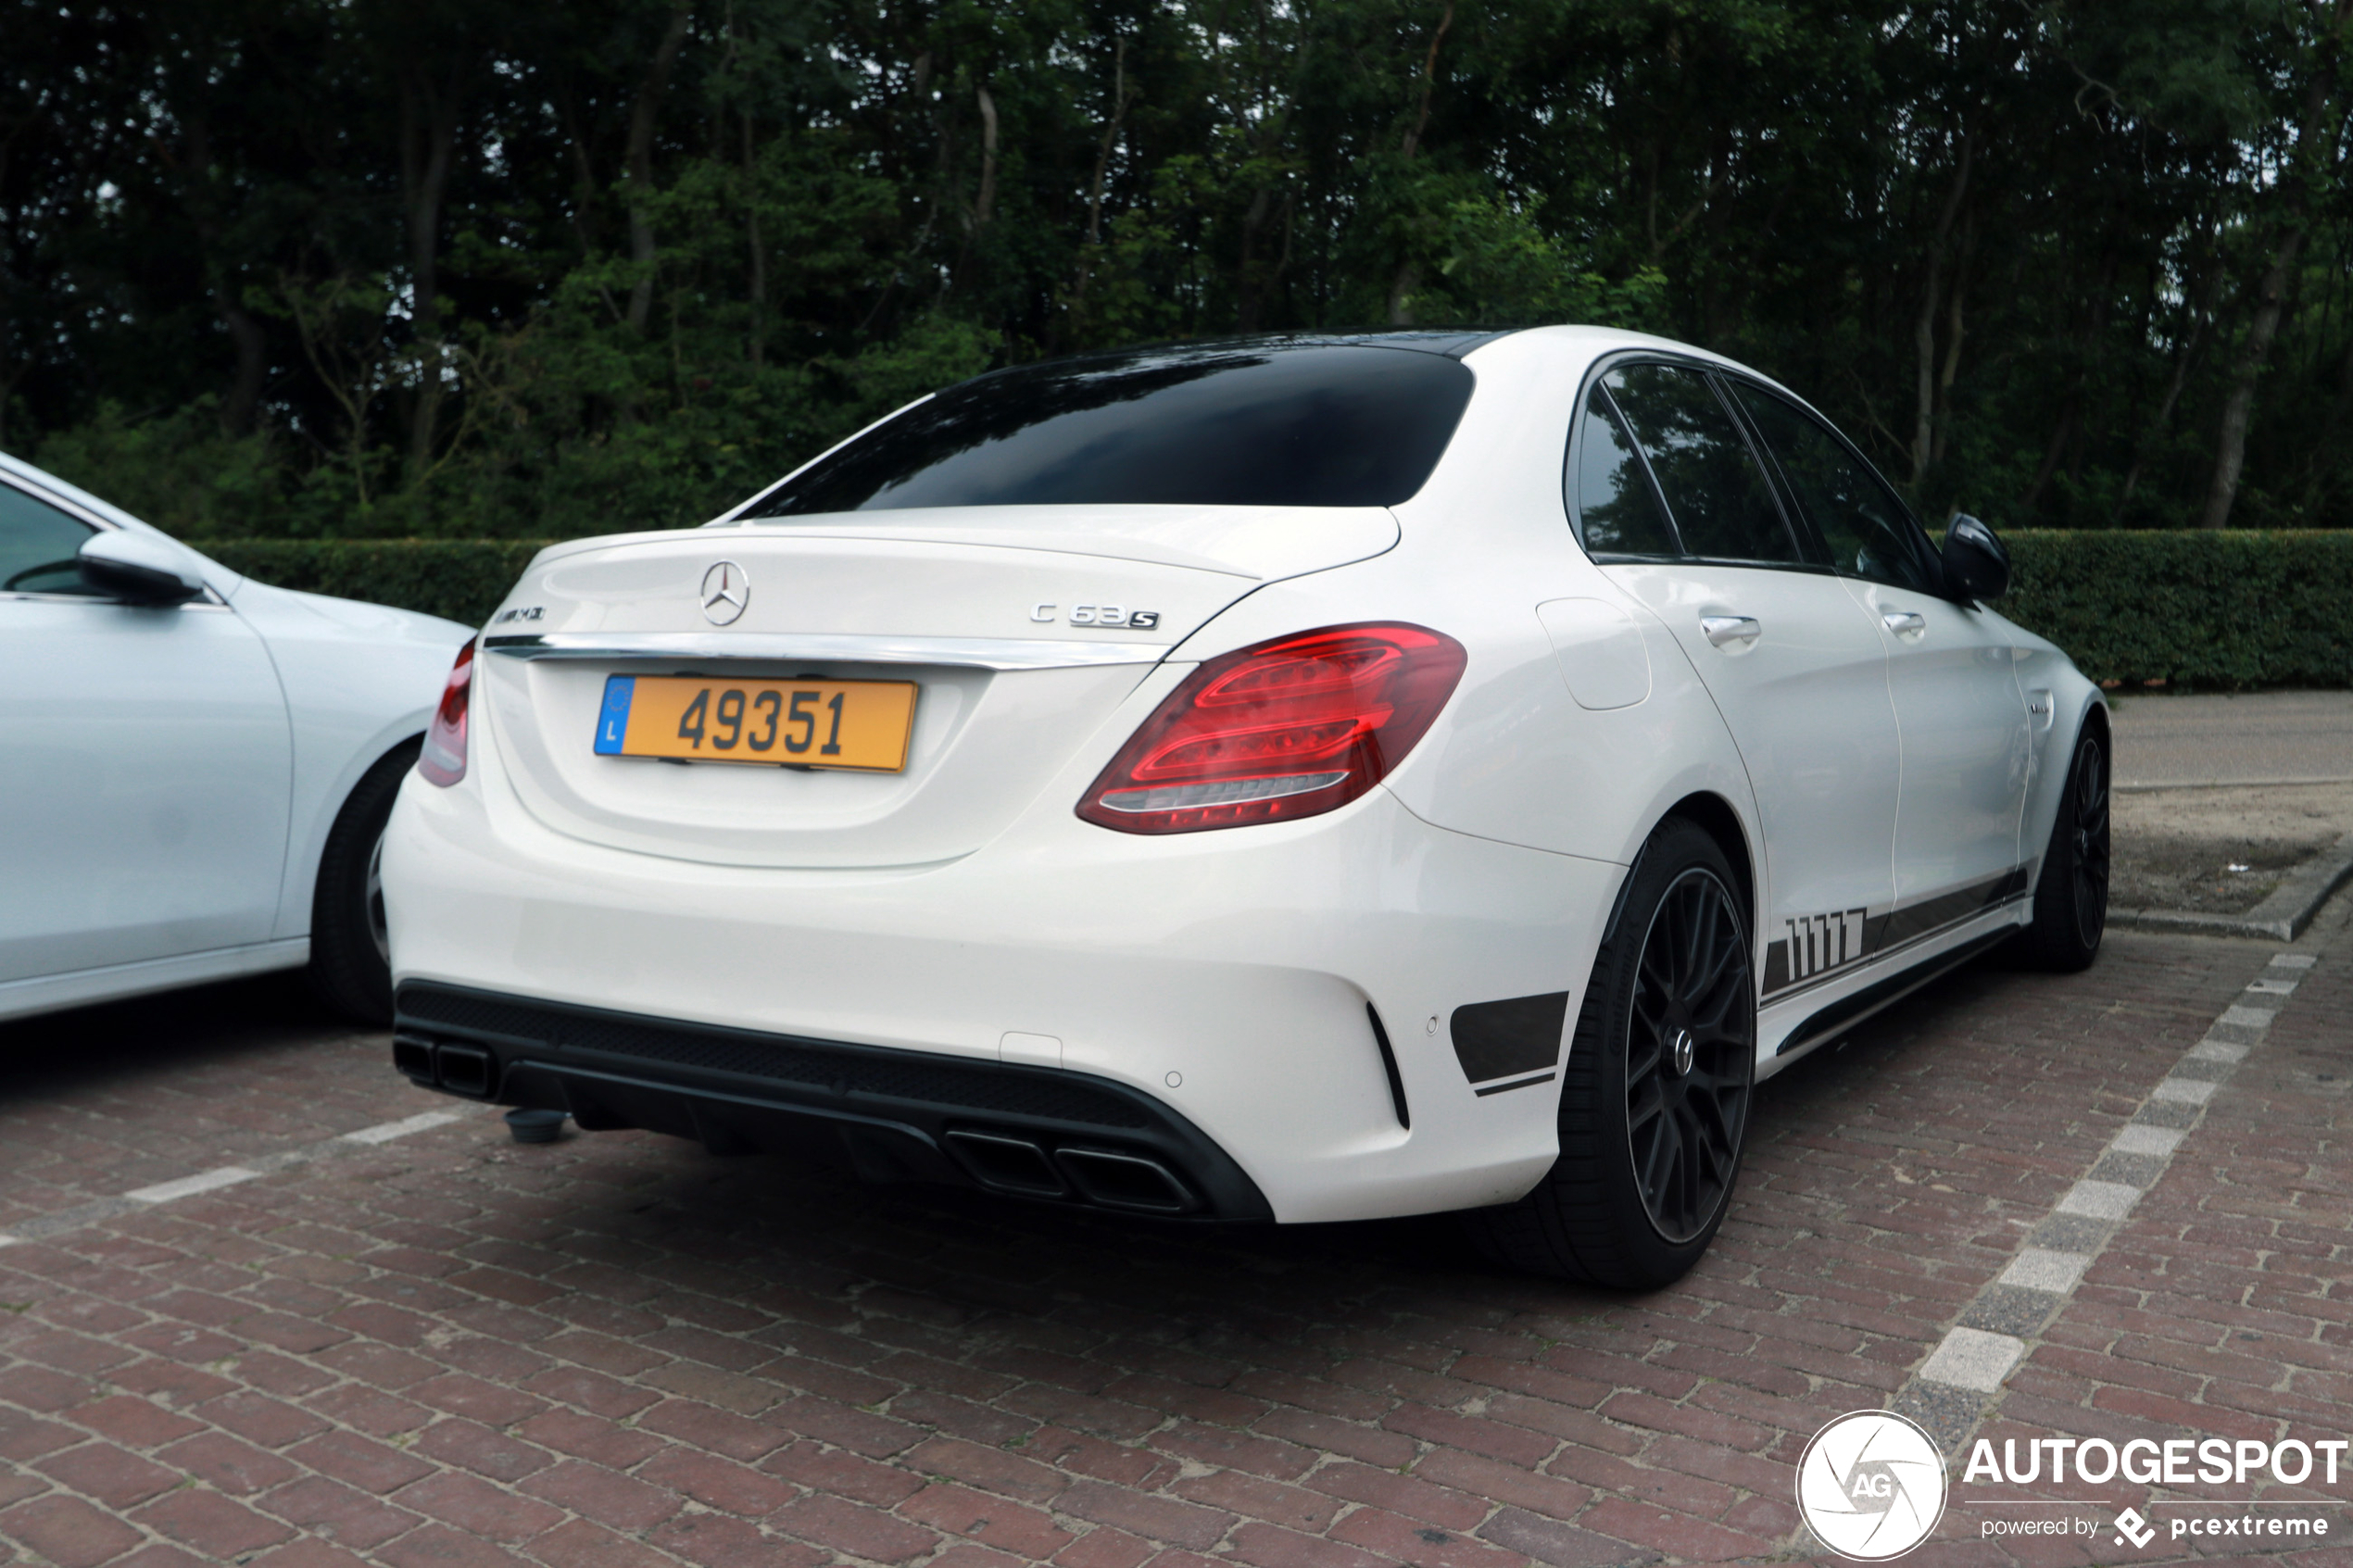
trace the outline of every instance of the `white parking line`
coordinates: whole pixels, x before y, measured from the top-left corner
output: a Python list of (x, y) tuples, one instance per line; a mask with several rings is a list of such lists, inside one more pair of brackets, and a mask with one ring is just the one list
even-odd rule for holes
[(167, 1202), (258, 1178), (263, 1173), (241, 1166), (231, 1165), (126, 1192), (123, 1197), (133, 1201), (149, 1204)]
[(461, 1120), (458, 1113), (443, 1110), (430, 1110), (397, 1121), (376, 1124), (340, 1135), (342, 1141), (369, 1145), (377, 1145)]
[(463, 1112), (434, 1110), (261, 1156), (247, 1156), (248, 1163), (224, 1166), (110, 1197), (94, 1198), (59, 1210), (16, 1220), (17, 1233), (0, 1232), (0, 1248), (43, 1241), (73, 1230), (139, 1211), (143, 1207), (161, 1204), (280, 1173), (315, 1161), (358, 1156), (360, 1151), (467, 1119)]

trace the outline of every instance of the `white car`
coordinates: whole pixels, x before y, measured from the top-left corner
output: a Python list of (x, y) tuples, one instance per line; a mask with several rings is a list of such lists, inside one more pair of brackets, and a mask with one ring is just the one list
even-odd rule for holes
[(714, 1149), (828, 1153), (864, 1173), (1141, 1213), (1313, 1223), (1463, 1210), (1492, 1255), (1524, 1268), (1635, 1287), (1673, 1279), (1707, 1246), (1734, 1184), (1754, 1083), (1968, 956), (2012, 937), (2045, 965), (2091, 962), (2106, 917), (2106, 711), (2060, 650), (1983, 608), (2007, 583), (2007, 555), (1983, 524), (1957, 520), (1940, 552), (1853, 448), (1790, 392), (1715, 355), (1624, 332), (1559, 329), (1280, 339), (1142, 349), (998, 371), (910, 405), (702, 530), (596, 537), (544, 551), (467, 655), (386, 840), (401, 1070), (453, 1093), (698, 1137)]
[(429, 616), (265, 586), (242, 577), (82, 490), (0, 453), (0, 1020), (306, 963), (324, 997), (356, 1019), (386, 1022), (393, 1009), (374, 858), (400, 777), (411, 764), (451, 652), (472, 630)]

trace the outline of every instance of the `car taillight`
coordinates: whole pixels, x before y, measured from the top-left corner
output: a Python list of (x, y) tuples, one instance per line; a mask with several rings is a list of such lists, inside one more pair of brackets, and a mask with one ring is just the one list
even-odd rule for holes
[(1174, 834), (1296, 819), (1328, 811), (1363, 795), (1400, 763), (1428, 728), (1459, 681), (1466, 660), (1463, 646), (1445, 635), (1413, 625), (1377, 623), (1327, 628), (1273, 640), (1204, 662), (1161, 704), (1092, 784), (1076, 809), (1080, 818), (1098, 825), (1138, 834)]
[(447, 787), (458, 783), (466, 775), (470, 693), (475, 647), (471, 642), (461, 649), (448, 675), (417, 763), (419, 771), (433, 784)]

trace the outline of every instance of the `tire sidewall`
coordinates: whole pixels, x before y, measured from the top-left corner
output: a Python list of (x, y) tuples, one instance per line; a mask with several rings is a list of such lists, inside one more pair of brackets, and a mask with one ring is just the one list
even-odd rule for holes
[[(1730, 1207), (1743, 1153), (1755, 1087), (1755, 994), (1753, 930), (1732, 868), (1713, 838), (1694, 826), (1671, 821), (1647, 845), (1594, 978), (1599, 1010), (1595, 1085), (1600, 1134), (1595, 1153), (1604, 1206), (1614, 1218), (1623, 1259), (1640, 1277), (1662, 1285), (1682, 1275), (1705, 1254)], [(1734, 1152), (1733, 1176), (1710, 1216), (1692, 1236), (1678, 1243), (1661, 1236), (1649, 1216), (1635, 1173), (1626, 1118), (1627, 1070), (1636, 978), (1645, 941), (1667, 892), (1693, 869), (1707, 872), (1721, 884), (1737, 922), (1742, 953), (1748, 956), (1748, 1017), (1751, 1048), (1743, 1058), (1744, 1089)]]
[(370, 769), (347, 797), (323, 847), (314, 898), (312, 972), (315, 984), (332, 1005), (356, 1020), (389, 1022), (393, 1004), (390, 966), (377, 948), (369, 913), (367, 885), (369, 865), (387, 826), (401, 786), (415, 759), (418, 747), (413, 742), (396, 748)]

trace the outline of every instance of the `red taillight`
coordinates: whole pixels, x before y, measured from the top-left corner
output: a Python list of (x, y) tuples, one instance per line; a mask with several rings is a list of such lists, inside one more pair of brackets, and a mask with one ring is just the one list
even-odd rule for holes
[(1139, 834), (1181, 833), (1302, 818), (1328, 811), (1363, 795), (1402, 761), (1444, 706), (1465, 668), (1466, 651), (1451, 638), (1417, 626), (1378, 623), (1328, 628), (1277, 639), (1206, 661), (1161, 704), (1093, 783), (1076, 809), (1082, 820)]
[(440, 700), (423, 744), (417, 770), (433, 784), (446, 787), (457, 784), (466, 775), (470, 691), (475, 648), (472, 642), (461, 649), (447, 679)]

